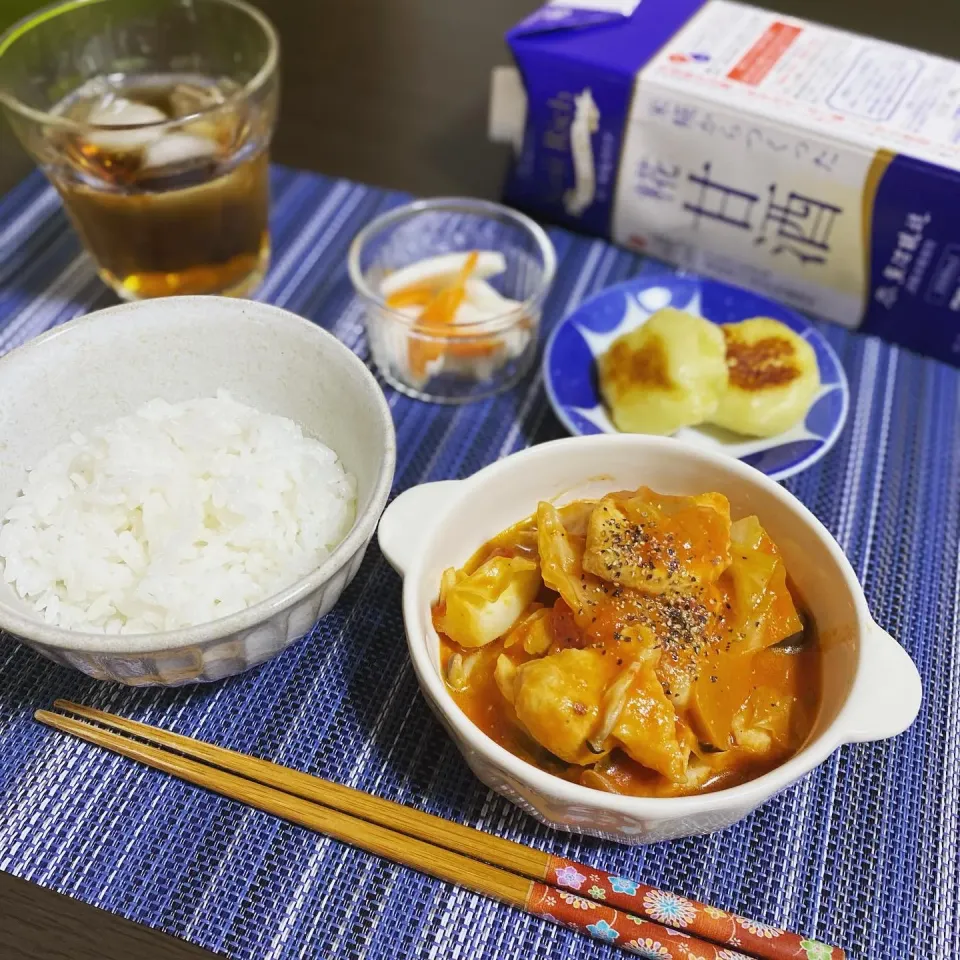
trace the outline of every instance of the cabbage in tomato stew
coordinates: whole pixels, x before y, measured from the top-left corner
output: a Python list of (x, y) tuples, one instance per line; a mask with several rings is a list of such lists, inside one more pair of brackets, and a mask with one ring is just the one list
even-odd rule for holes
[(537, 513), (491, 539), (461, 568), (444, 572), (432, 618), (440, 636), (444, 676), (455, 701), (481, 730), (511, 752), (546, 771), (593, 788), (621, 794), (668, 797), (712, 791), (747, 781), (782, 763), (803, 745), (815, 720), (820, 696), (820, 652), (812, 620), (804, 613), (779, 552), (755, 515), (731, 522), (729, 503), (723, 495), (669, 496), (642, 487), (560, 507), (541, 501)]

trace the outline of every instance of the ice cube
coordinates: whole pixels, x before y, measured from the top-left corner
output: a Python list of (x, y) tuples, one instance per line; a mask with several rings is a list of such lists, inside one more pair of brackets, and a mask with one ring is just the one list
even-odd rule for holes
[(187, 83), (178, 83), (171, 90), (169, 96), (169, 102), (175, 117), (179, 118), (198, 113), (219, 105), (226, 99), (220, 89), (212, 85), (202, 87), (198, 85)]
[[(121, 97), (112, 97), (104, 100), (88, 113), (87, 122), (95, 128), (85, 135), (87, 141), (104, 150), (130, 151), (141, 149), (160, 136), (160, 132), (149, 125), (162, 123), (170, 118), (158, 108)], [(114, 130), (102, 129), (112, 127), (131, 128)]]
[(99, 126), (136, 126), (162, 122), (168, 119), (165, 113), (152, 105), (130, 100), (123, 97), (108, 97), (90, 111), (87, 119), (91, 124)]
[(206, 137), (181, 132), (162, 135), (146, 146), (143, 159), (143, 169), (152, 169), (177, 165), (193, 160), (205, 160), (213, 157), (217, 151), (216, 141)]

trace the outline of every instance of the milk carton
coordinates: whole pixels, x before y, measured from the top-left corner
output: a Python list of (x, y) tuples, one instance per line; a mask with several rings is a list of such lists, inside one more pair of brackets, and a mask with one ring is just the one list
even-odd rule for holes
[[(960, 63), (724, 0), (580, 0), (577, 8), (551, 2), (507, 34), (527, 101), (512, 136), (519, 150), (505, 191), (509, 202), (567, 226), (605, 236), (641, 252), (761, 292), (810, 313), (960, 365)], [(493, 104), (493, 120), (503, 127), (517, 99), (501, 96)]]

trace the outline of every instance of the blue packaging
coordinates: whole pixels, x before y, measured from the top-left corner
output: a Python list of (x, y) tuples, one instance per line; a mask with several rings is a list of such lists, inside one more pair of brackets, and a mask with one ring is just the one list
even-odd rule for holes
[(506, 187), (506, 200), (545, 219), (601, 236), (672, 263), (761, 292), (807, 312), (960, 366), (960, 64), (934, 56), (726, 0), (580, 0), (580, 7), (551, 2), (507, 34), (526, 98), (518, 151)]

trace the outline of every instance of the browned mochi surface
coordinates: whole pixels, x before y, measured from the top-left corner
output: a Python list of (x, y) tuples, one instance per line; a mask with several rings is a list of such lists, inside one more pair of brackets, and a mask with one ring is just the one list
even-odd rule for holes
[(669, 390), (674, 388), (675, 384), (670, 377), (665, 346), (662, 338), (651, 334), (639, 348), (632, 349), (626, 339), (620, 339), (612, 345), (607, 355), (607, 376), (614, 387), (623, 390), (635, 386), (654, 386)]
[(727, 385), (728, 377), (723, 336), (718, 326), (700, 317), (670, 307), (653, 313), (646, 323), (619, 336), (597, 360), (599, 387), (617, 430), (656, 434), (670, 434), (683, 427), (703, 422), (716, 411), (720, 393)]
[(758, 317), (720, 327), (726, 348), (727, 385), (719, 394), (717, 407), (709, 416), (709, 422), (746, 435), (772, 437), (789, 430), (803, 420), (820, 388), (819, 368), (814, 350), (805, 339), (782, 322), (768, 318)]
[(736, 325), (723, 325), (721, 329), (725, 338), (728, 370), (731, 384), (743, 390), (762, 390), (772, 386), (790, 383), (801, 375), (796, 349), (792, 341), (784, 336), (768, 336), (751, 343), (742, 337)]

